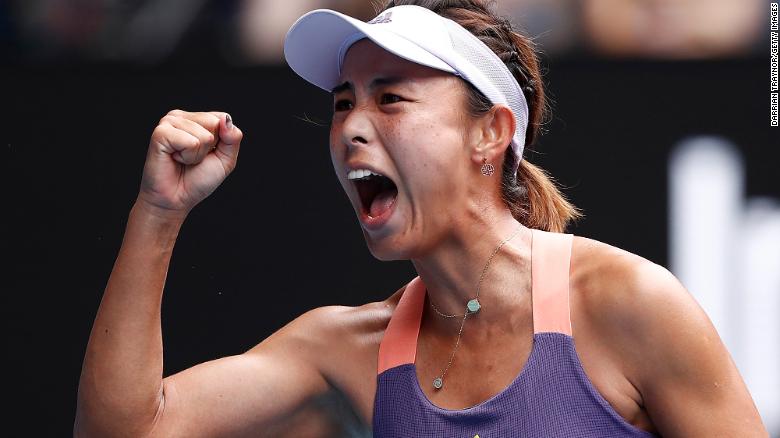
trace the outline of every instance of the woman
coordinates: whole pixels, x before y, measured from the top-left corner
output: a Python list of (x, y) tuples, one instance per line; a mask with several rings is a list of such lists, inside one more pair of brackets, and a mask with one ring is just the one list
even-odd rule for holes
[(298, 20), (286, 38), (285, 53), (292, 68), (307, 80), (335, 94), (330, 146), (334, 168), (359, 218), (370, 252), (381, 260), (410, 259), (419, 275), (384, 301), (353, 308), (334, 306), (308, 311), (244, 354), (208, 362), (162, 379), (160, 301), (170, 255), (179, 228), (193, 206), (210, 194), (235, 167), (242, 135), (227, 114), (171, 111), (153, 132), (138, 199), (131, 211), (125, 238), (96, 318), (84, 362), (75, 430), (77, 435), (222, 436), (330, 436), (347, 433), (335, 427), (327, 399), (340, 396), (374, 436), (479, 437), (768, 436), (744, 383), (706, 314), (667, 270), (633, 254), (590, 239), (563, 233), (567, 223), (579, 215), (541, 170), (522, 159), (522, 150), (537, 138), (545, 109), (544, 91), (532, 44), (477, 0), (437, 1), (392, 1), (378, 17), (366, 24), (331, 11), (315, 11)]

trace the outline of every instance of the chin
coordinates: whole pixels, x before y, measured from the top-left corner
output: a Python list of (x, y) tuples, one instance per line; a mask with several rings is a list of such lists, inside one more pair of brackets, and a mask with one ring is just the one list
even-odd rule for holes
[(384, 261), (409, 260), (408, 249), (404, 248), (402, 243), (398, 242), (395, 237), (397, 236), (390, 235), (382, 237), (373, 236), (363, 229), (364, 237), (370, 252), (377, 260)]

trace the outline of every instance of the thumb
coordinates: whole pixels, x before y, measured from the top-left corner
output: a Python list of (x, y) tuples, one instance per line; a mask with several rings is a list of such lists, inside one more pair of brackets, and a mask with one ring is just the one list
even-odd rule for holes
[(214, 150), (215, 154), (229, 169), (233, 169), (237, 161), (240, 145), (243, 135), (242, 131), (234, 124), (230, 115), (225, 113), (220, 117), (219, 128), (219, 138)]

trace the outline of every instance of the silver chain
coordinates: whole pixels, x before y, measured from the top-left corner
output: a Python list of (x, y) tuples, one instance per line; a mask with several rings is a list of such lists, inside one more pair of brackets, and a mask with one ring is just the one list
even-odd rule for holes
[[(510, 240), (515, 237), (522, 227), (520, 224), (513, 234), (509, 237), (503, 240), (494, 251), (489, 258), (480, 276), (476, 289), (476, 298), (469, 301), (466, 312), (462, 315), (450, 315), (442, 313), (433, 303), (429, 298), (430, 305), (437, 314), (443, 317), (448, 318), (462, 317), (463, 319), (461, 323), (456, 342), (447, 364), (442, 373), (434, 379), (433, 383), (434, 389), (440, 389), (443, 385), (443, 379), (451, 365), (456, 351), (459, 345), (465, 321), (470, 314), (476, 313), (482, 308), (478, 301), (480, 291), (481, 283), (488, 268), (493, 258), (502, 247), (506, 243)], [(476, 301), (476, 310), (471, 310), (471, 304)]]

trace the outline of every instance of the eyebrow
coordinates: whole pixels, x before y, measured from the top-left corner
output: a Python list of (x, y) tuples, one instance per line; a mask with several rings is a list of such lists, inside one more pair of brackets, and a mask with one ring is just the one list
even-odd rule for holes
[[(392, 76), (388, 77), (380, 77), (373, 79), (369, 86), (370, 90), (381, 86), (392, 85), (400, 83), (409, 81), (409, 79), (405, 77), (399, 76)], [(353, 86), (351, 82), (346, 81), (339, 85), (338, 85), (332, 89), (331, 93), (334, 94), (347, 90), (352, 90)]]

